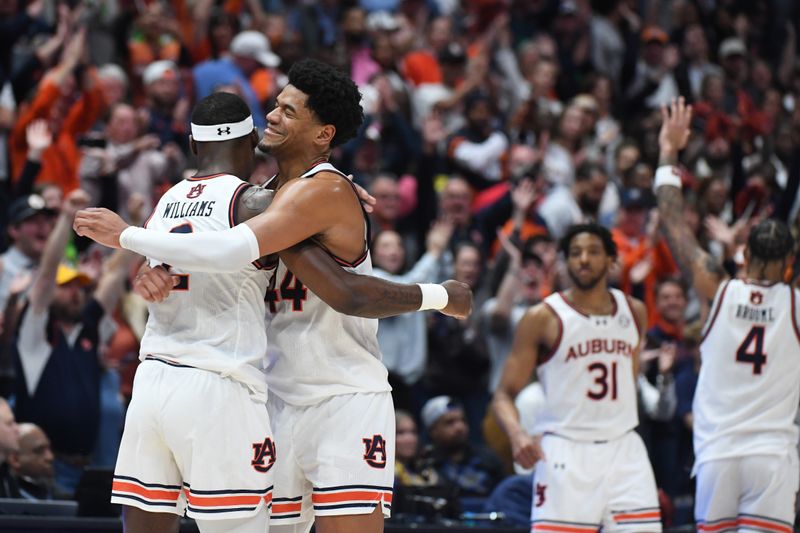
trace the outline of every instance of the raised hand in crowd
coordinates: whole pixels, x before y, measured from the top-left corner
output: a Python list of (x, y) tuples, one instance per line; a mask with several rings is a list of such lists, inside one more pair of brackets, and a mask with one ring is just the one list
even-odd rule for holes
[(38, 119), (31, 122), (26, 129), (26, 141), (28, 149), (27, 158), (28, 160), (37, 162), (41, 160), (41, 155), (52, 143), (53, 138), (47, 121), (43, 119)]
[(427, 252), (437, 257), (439, 257), (446, 249), (450, 241), (454, 230), (454, 226), (451, 222), (444, 220), (438, 220), (433, 223), (426, 237), (426, 246)]

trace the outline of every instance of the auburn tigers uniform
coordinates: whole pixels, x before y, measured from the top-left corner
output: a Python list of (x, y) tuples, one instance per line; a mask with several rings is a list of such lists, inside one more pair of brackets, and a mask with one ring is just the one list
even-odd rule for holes
[(575, 309), (560, 292), (552, 295), (543, 301), (558, 318), (560, 330), (557, 341), (549, 353), (540, 354), (537, 374), (544, 391), (545, 405), (535, 424), (535, 432), (543, 434), (542, 445), (546, 460), (538, 462), (535, 469), (532, 520), (532, 531), (596, 531), (599, 527), (611, 531), (661, 531), (660, 514), (654, 477), (644, 444), (633, 430), (638, 423), (636, 386), (632, 362), (640, 342), (640, 329), (627, 298), (620, 290), (609, 289), (616, 308), (611, 315), (589, 316)]
[(702, 362), (693, 404), (695, 463), (697, 482), (696, 518), (699, 530), (719, 532), (728, 530), (757, 529), (764, 531), (792, 531), (795, 495), (799, 485), (797, 448), (798, 430), (794, 422), (800, 400), (800, 346), (796, 307), (797, 291), (785, 283), (768, 284), (736, 279), (722, 283), (715, 298), (700, 348)]
[[(306, 287), (280, 261), (267, 298), (273, 314), (267, 331), (270, 342), (267, 381), (270, 390), (268, 407), (281, 451), (275, 474), (275, 497), (271, 520), (278, 525), (308, 521), (315, 515), (346, 515), (371, 513), (379, 505), (387, 517), (390, 513), (394, 470), (394, 411), (386, 367), (382, 364), (377, 338), (378, 320), (348, 316), (337, 312)], [(359, 274), (370, 274), (372, 270), (368, 247), (369, 237), (368, 222), (365, 215), (365, 245), (363, 255), (353, 264), (333, 256), (346, 269)], [(303, 174), (299, 179), (312, 179), (322, 171), (343, 174), (327, 163), (321, 163)]]
[[(263, 370), (266, 352), (265, 311), (264, 297), (270, 274), (253, 265), (232, 274), (208, 274), (173, 270), (181, 281), (164, 302), (149, 305), (150, 315), (141, 345), (141, 363), (134, 382), (133, 398), (128, 411), (113, 482), (112, 501), (154, 512), (171, 512), (204, 520), (246, 518), (271, 505), (275, 448), (266, 409), (266, 389)], [(168, 232), (220, 231), (235, 225), (237, 200), (250, 185), (232, 175), (221, 174), (187, 179), (173, 186), (162, 198), (145, 226)]]

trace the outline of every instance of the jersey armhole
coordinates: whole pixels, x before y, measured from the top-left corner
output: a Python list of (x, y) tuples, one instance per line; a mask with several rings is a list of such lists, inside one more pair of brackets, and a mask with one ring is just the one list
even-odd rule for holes
[[(563, 336), (564, 330), (563, 322), (560, 316), (550, 304), (543, 302), (543, 305), (549, 309), (557, 321), (559, 330), (556, 339), (553, 344), (549, 349), (548, 353), (543, 357), (537, 357), (537, 367), (542, 366), (552, 359), (552, 358), (559, 349)], [(539, 348), (541, 348), (541, 342)]]
[(637, 314), (634, 309), (629, 296), (627, 295), (623, 295), (624, 299), (636, 328), (638, 341), (636, 346), (641, 346), (644, 341), (644, 337), (646, 332), (643, 332), (641, 323), (639, 319)]
[(796, 298), (796, 290), (793, 286), (789, 286), (791, 298), (791, 306), (790, 311), (793, 328), (798, 342), (800, 342), (800, 327), (798, 327), (797, 317)]
[(712, 304), (712, 308), (709, 319), (705, 327), (700, 340), (701, 345), (710, 333), (722, 306), (725, 294), (732, 279), (727, 279), (719, 291), (718, 296)]

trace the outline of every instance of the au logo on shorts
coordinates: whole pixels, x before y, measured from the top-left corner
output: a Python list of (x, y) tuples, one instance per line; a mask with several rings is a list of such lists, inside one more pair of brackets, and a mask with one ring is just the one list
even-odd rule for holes
[(365, 445), (365, 450), (364, 459), (371, 467), (385, 469), (387, 456), (386, 451), (386, 444), (384, 439), (380, 434), (376, 434), (371, 438), (363, 438), (362, 441)]
[(544, 504), (546, 500), (546, 496), (545, 496), (547, 485), (542, 484), (540, 483), (536, 483), (535, 492), (536, 500), (535, 507), (540, 507)]
[(276, 459), (276, 449), (273, 441), (269, 438), (265, 438), (263, 442), (253, 443), (254, 456), (251, 464), (256, 471), (264, 473), (268, 472), (274, 464)]

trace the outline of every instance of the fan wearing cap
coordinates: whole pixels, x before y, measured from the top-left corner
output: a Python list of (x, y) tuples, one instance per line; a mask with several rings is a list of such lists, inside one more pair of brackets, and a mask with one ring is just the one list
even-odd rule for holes
[(68, 195), (45, 246), (38, 271), (31, 286), (27, 304), (21, 312), (12, 352), (18, 379), (15, 384), (15, 410), (19, 420), (38, 424), (50, 436), (55, 455), (56, 481), (60, 490), (70, 495), (74, 490), (83, 468), (89, 464), (97, 440), (100, 421), (100, 390), (103, 367), (100, 355), (113, 330), (107, 321), (123, 292), (129, 266), (136, 257), (133, 253), (115, 254), (108, 261), (95, 290), (90, 294), (87, 289), (94, 283), (88, 276), (61, 262), (65, 247), (72, 234), (71, 227), (75, 213), (88, 203), (88, 195), (79, 188)]
[(430, 439), (431, 444), (422, 451), (422, 462), (433, 467), (441, 477), (457, 487), (461, 496), (488, 496), (504, 476), (503, 466), (500, 460), (488, 449), (474, 446), (469, 441), (469, 430), (463, 406), (448, 396), (437, 396), (427, 401), (422, 408), (421, 417)]
[(280, 85), (284, 83), (283, 75), (277, 70), (281, 60), (271, 49), (269, 41), (263, 33), (250, 30), (241, 32), (234, 37), (231, 43), (228, 56), (219, 59), (206, 61), (195, 66), (193, 70), (196, 96), (199, 99), (209, 95), (222, 85), (234, 85), (249, 106), (256, 126), (259, 130), (266, 126), (265, 116), (263, 110), (267, 100), (275, 95)]
[(648, 310), (648, 323), (655, 323), (658, 318), (655, 296), (655, 288), (658, 280), (677, 274), (678, 270), (666, 243), (658, 232), (658, 218), (652, 210), (655, 206), (655, 199), (649, 190), (638, 188), (628, 188), (621, 191), (621, 207), (616, 225), (611, 231), (617, 247), (621, 265), (620, 288), (627, 293), (643, 299)]
[(186, 127), (188, 107), (185, 97), (181, 98), (181, 89), (180, 72), (176, 64), (170, 60), (160, 60), (149, 64), (143, 71), (142, 78), (145, 90), (146, 105), (139, 109), (139, 113), (147, 117), (144, 132), (157, 135), (163, 147), (169, 143), (175, 143), (186, 151)]
[(656, 109), (678, 95), (678, 89), (673, 70), (677, 63), (677, 52), (669, 47), (669, 37), (665, 31), (656, 26), (648, 26), (643, 29), (641, 36), (640, 55), (635, 67), (635, 72), (625, 91), (627, 100), (626, 106), (631, 108), (627, 111), (632, 115), (649, 110)]
[(55, 211), (48, 209), (44, 200), (41, 196), (34, 194), (29, 194), (16, 199), (10, 206), (8, 212), (8, 234), (11, 240), (11, 246), (2, 256), (2, 272), (0, 272), (0, 310), (5, 309), (12, 281), (21, 274), (33, 272), (39, 264), (48, 236), (53, 229)]

